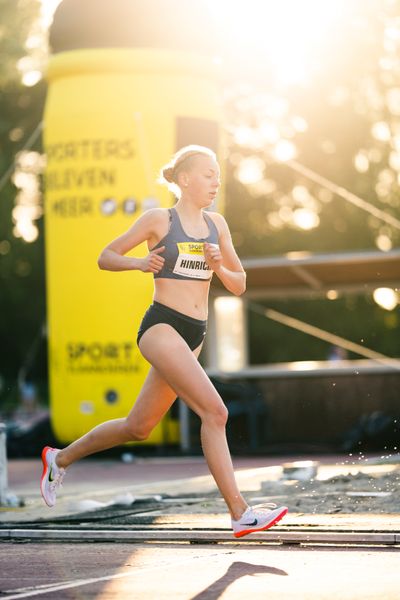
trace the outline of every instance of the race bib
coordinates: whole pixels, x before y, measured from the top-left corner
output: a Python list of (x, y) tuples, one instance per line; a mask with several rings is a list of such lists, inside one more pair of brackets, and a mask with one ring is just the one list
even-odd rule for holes
[(172, 273), (196, 279), (209, 280), (212, 276), (212, 271), (205, 261), (204, 252), (204, 242), (182, 242), (177, 244), (178, 250), (178, 257)]

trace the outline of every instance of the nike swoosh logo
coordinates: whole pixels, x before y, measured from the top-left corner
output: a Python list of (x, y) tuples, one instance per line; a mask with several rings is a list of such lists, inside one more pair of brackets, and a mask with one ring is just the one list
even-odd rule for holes
[(248, 526), (254, 526), (258, 524), (258, 520), (256, 519), (251, 523), (244, 523), (241, 525)]
[(49, 480), (50, 482), (54, 481), (52, 470), (52, 464), (50, 467), (49, 476)]

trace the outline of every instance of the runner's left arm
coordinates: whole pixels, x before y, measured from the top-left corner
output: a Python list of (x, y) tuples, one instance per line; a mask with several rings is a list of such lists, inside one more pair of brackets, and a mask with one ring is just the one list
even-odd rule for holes
[(238, 296), (244, 293), (246, 289), (246, 274), (234, 248), (229, 228), (223, 216), (218, 213), (213, 213), (213, 219), (218, 230), (219, 234), (219, 248), (212, 244), (206, 243), (204, 247), (204, 251), (206, 262), (216, 274), (228, 291)]

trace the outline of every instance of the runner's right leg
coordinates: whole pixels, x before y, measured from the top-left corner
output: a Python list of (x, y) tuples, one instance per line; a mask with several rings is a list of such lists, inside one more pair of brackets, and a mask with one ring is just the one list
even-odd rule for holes
[(99, 451), (120, 445), (129, 441), (139, 441), (145, 439), (165, 414), (176, 399), (176, 394), (155, 369), (151, 368), (135, 404), (127, 418), (115, 419), (102, 423), (62, 450), (46, 447), (42, 451), (43, 470), (40, 485), (42, 496), (47, 505), (51, 507), (55, 505), (58, 489), (62, 482), (65, 472), (65, 468), (79, 459)]
[(120, 418), (107, 421), (97, 426), (77, 440), (58, 452), (56, 461), (58, 466), (65, 468), (74, 462), (88, 455), (123, 444), (130, 441), (140, 441), (146, 439), (153, 428), (157, 425), (176, 399), (176, 394), (157, 371), (152, 366), (137, 399), (127, 418)]

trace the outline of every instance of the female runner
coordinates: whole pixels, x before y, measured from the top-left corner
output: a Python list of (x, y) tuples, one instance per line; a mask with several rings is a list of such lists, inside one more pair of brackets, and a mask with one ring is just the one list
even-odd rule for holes
[[(140, 326), (137, 341), (142, 354), (151, 365), (149, 373), (132, 409), (127, 417), (104, 422), (62, 450), (48, 447), (42, 450), (43, 470), (41, 481), (41, 492), (47, 506), (54, 506), (58, 487), (62, 481), (66, 468), (74, 462), (93, 453), (132, 441), (145, 440), (169, 409), (178, 395), (200, 417), (202, 447), (208, 466), (229, 509), (235, 538), (249, 533), (267, 529), (280, 520), (287, 512), (287, 508), (269, 504), (249, 507), (238, 489), (225, 433), (228, 412), (222, 400), (197, 360), (202, 347), (206, 330), (210, 281), (213, 271), (229, 291), (236, 295), (244, 294), (246, 275), (232, 244), (230, 233), (225, 219), (219, 213), (203, 211), (215, 200), (220, 183), (220, 170), (214, 152), (202, 146), (189, 146), (180, 150), (162, 170), (162, 181), (172, 189), (179, 200), (172, 209), (158, 208), (146, 211), (128, 231), (110, 243), (102, 252), (98, 260), (99, 267), (110, 271), (137, 270), (153, 274), (155, 287), (153, 303), (147, 311)], [(146, 240), (150, 252), (144, 259), (125, 255)]]

